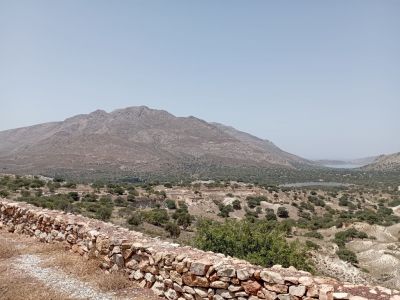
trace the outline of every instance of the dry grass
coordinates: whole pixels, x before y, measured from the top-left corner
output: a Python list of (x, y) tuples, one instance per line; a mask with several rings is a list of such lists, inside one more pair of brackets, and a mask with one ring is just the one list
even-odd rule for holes
[(61, 270), (70, 275), (97, 288), (103, 292), (111, 292), (115, 295), (115, 299), (156, 300), (163, 299), (156, 296), (149, 290), (140, 288), (137, 283), (130, 281), (127, 275), (120, 272), (107, 274), (99, 268), (99, 261), (96, 259), (86, 259), (77, 254), (66, 251), (65, 244), (60, 243), (48, 244), (41, 243), (33, 238), (22, 235), (13, 234), (0, 230), (0, 299), (15, 300), (34, 300), (38, 299), (55, 300), (64, 300), (69, 298), (58, 294), (39, 281), (28, 276), (23, 272), (11, 267), (13, 259), (19, 255), (24, 254), (32, 254), (37, 255), (43, 258), (42, 267), (48, 267)]
[(6, 241), (7, 240), (3, 240), (1, 241), (0, 242), (0, 259), (8, 259), (14, 256), (19, 254), (19, 252), (17, 248), (11, 243)]
[(9, 300), (34, 300), (41, 299), (64, 300), (69, 298), (58, 295), (44, 286), (43, 284), (26, 276), (23, 272), (13, 269), (11, 265), (11, 260), (15, 257), (21, 254), (21, 251), (17, 245), (9, 239), (5, 238), (1, 238), (0, 243), (0, 299)]
[(14, 274), (10, 277), (10, 272), (6, 266), (0, 265), (0, 299), (9, 300), (34, 300), (41, 299), (64, 300), (69, 299), (69, 298), (59, 295), (50, 290), (38, 281), (26, 277), (21, 274)]
[(61, 252), (53, 253), (50, 260), (43, 265), (46, 267), (55, 267), (64, 271), (65, 273), (74, 275), (84, 281), (93, 283), (104, 292), (122, 290), (137, 286), (134, 282), (130, 281), (126, 275), (121, 272), (116, 272), (108, 275), (99, 268), (99, 261), (95, 259), (90, 259), (88, 260), (80, 256), (63, 251)]

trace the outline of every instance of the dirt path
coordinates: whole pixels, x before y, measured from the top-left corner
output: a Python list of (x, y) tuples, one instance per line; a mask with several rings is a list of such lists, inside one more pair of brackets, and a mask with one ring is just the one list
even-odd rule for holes
[(111, 274), (106, 274), (98, 268), (98, 262), (94, 260), (86, 260), (78, 255), (64, 251), (62, 244), (43, 244), (32, 238), (7, 232), (0, 230), (0, 299), (21, 300), (45, 299), (54, 300), (77, 299), (92, 299), (97, 300), (120, 299), (151, 300), (161, 300), (149, 290), (141, 288), (135, 283), (128, 280), (124, 274), (115, 273)]

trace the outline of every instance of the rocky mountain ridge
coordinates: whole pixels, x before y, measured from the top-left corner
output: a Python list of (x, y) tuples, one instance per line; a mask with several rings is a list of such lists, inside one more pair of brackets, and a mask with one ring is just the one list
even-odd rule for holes
[(221, 124), (209, 123), (194, 117), (177, 117), (163, 110), (150, 109), (144, 106), (116, 110), (110, 113), (100, 110), (88, 114), (78, 115), (59, 122), (54, 122), (0, 132), (0, 169), (5, 172), (44, 173), (71, 170), (75, 172), (83, 171), (126, 172), (137, 173), (168, 172), (196, 174), (200, 170), (209, 168), (250, 167), (271, 168), (295, 168), (312, 165), (311, 162), (283, 151), (269, 141), (260, 139), (251, 135)]

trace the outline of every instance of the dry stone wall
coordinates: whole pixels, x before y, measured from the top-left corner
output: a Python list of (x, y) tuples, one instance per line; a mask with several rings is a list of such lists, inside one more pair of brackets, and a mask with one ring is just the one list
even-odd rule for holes
[(218, 300), (231, 299), (244, 300), (273, 299), (287, 300), (304, 299), (350, 299), (354, 300), (371, 299), (383, 299), (400, 300), (400, 292), (380, 287), (373, 287), (345, 284), (329, 278), (314, 277), (309, 273), (291, 268), (283, 268), (279, 266), (268, 268), (252, 265), (245, 261), (210, 252), (206, 252), (189, 247), (185, 247), (148, 237), (141, 233), (132, 231), (107, 223), (77, 215), (42, 209), (20, 202), (16, 203), (0, 199), (0, 227), (12, 232), (34, 236), (44, 243), (63, 242), (73, 251), (87, 257), (98, 257), (101, 268), (108, 272), (123, 271), (131, 279), (139, 282), (142, 287), (150, 288), (156, 294), (171, 300)]

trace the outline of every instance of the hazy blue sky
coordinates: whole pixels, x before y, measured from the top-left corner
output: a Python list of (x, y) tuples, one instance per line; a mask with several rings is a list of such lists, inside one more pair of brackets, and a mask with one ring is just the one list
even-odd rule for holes
[(106, 1), (94, 0), (36, 1), (0, 0), (0, 130), (63, 119), (76, 114), (89, 112), (100, 108), (108, 111), (128, 106), (144, 105), (167, 110), (178, 116), (193, 115), (208, 121), (217, 121), (271, 140), (283, 149), (308, 158), (350, 158), (400, 151), (400, 1), (296, 1), (150, 1)]

